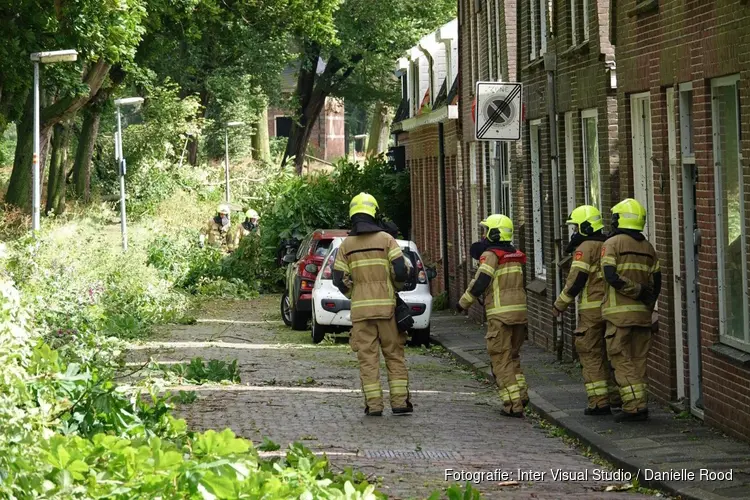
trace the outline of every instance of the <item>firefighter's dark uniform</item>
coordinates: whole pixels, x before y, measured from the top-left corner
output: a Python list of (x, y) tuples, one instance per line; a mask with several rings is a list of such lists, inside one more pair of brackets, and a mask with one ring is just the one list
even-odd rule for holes
[(633, 414), (647, 410), (646, 362), (651, 342), (652, 313), (661, 288), (661, 277), (660, 264), (654, 248), (638, 230), (618, 230), (603, 244), (601, 262), (606, 283), (604, 300), (602, 306), (602, 315), (606, 322), (606, 331), (605, 335), (607, 352), (613, 366), (623, 405), (623, 412)]
[(527, 387), (520, 363), (520, 349), (527, 335), (527, 311), (523, 269), (526, 259), (525, 255), (508, 244), (505, 250), (494, 248), (486, 251), (481, 255), (479, 269), (458, 303), (462, 309), (468, 310), (476, 298), (486, 295), (484, 300), (488, 326), (486, 337), (487, 348), (491, 359), (492, 371), (499, 389), (505, 414), (522, 414), (524, 403), (528, 400)]
[(584, 239), (575, 249), (571, 266), (565, 286), (554, 304), (557, 311), (564, 312), (580, 293), (580, 302), (578, 308), (578, 324), (575, 330), (575, 346), (581, 362), (589, 409), (610, 407), (610, 402), (619, 407), (618, 389), (612, 377), (604, 340), (605, 323), (602, 318), (601, 309), (605, 286), (600, 263), (602, 246), (606, 237), (599, 232)]
[(393, 410), (411, 408), (408, 385), (408, 375), (404, 356), (405, 334), (398, 331), (395, 320), (396, 290), (402, 288), (408, 274), (402, 251), (393, 237), (382, 231), (347, 237), (339, 248), (334, 265), (334, 283), (343, 293), (351, 298), (351, 310), (352, 332), (350, 341), (352, 348), (357, 354), (360, 366), (360, 376), (366, 403), (366, 413), (383, 412), (383, 403), (379, 367), (381, 348), (386, 362), (390, 393), (390, 403)]

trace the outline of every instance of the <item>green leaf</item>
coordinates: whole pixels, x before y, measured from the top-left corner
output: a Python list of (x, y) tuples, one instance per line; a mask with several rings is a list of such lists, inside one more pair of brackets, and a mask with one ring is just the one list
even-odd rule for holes
[(205, 486), (207, 490), (220, 499), (234, 498), (236, 496), (234, 482), (229, 478), (217, 475), (210, 471), (205, 474), (201, 480), (201, 484)]

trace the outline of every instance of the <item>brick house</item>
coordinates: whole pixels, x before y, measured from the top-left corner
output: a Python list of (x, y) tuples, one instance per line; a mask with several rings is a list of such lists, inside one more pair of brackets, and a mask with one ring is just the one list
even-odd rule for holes
[(593, 204), (606, 216), (611, 206), (619, 201), (617, 114), (615, 62), (614, 49), (609, 38), (609, 0), (522, 0), (517, 4), (520, 30), (517, 56), (519, 81), (523, 82), (525, 115), (520, 154), (512, 159), (522, 173), (523, 211), (526, 223), (522, 225), (524, 249), (530, 261), (527, 267), (527, 298), (529, 314), (529, 337), (534, 343), (557, 353), (559, 359), (571, 359), (575, 356), (573, 346), (576, 312), (572, 307), (560, 323), (554, 322), (552, 304), (564, 285), (571, 258), (563, 252), (571, 233), (564, 223), (569, 213), (580, 204)]
[(660, 331), (654, 338), (649, 368), (652, 393), (664, 401), (687, 400), (693, 414), (735, 436), (750, 440), (750, 323), (748, 249), (750, 173), (742, 158), (750, 155), (750, 139), (740, 131), (750, 129), (747, 97), (750, 93), (749, 33), (750, 6), (746, 0), (688, 1), (681, 0), (641, 1), (613, 0), (612, 30), (617, 52), (620, 80), (618, 89), (620, 180), (620, 196), (645, 195), (649, 216), (649, 236), (659, 253), (665, 285), (658, 306)]
[(396, 75), (401, 81), (402, 101), (394, 119), (392, 129), (398, 148), (403, 148), (407, 168), (410, 174), (412, 197), (412, 237), (426, 262), (437, 267), (439, 276), (432, 283), (432, 292), (436, 295), (442, 293), (456, 278), (455, 264), (459, 261), (458, 240), (449, 236), (457, 233), (456, 200), (451, 194), (455, 176), (459, 170), (458, 133), (457, 129), (458, 107), (458, 43), (457, 20), (453, 20), (423, 38), (396, 63)]
[[(346, 155), (345, 122), (345, 110), (343, 101), (339, 99), (328, 97), (314, 126), (310, 139), (307, 153), (312, 156), (327, 161), (333, 161)], [(269, 137), (289, 137), (292, 128), (293, 114), (291, 110), (274, 107), (269, 107), (268, 114), (268, 125)], [(297, 66), (291, 65), (281, 74), (281, 93), (284, 98), (288, 98), (295, 91), (297, 82)], [(319, 60), (317, 71), (319, 75), (325, 68), (325, 61)]]

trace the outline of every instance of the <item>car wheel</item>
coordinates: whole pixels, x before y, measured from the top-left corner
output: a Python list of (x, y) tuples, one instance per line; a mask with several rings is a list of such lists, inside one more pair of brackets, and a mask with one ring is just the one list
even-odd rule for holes
[(289, 297), (287, 292), (285, 291), (282, 296), (281, 299), (280, 309), (283, 322), (287, 326), (292, 326), (291, 305)]
[(423, 329), (411, 329), (411, 340), (409, 344), (411, 346), (417, 347), (423, 345), (426, 347), (430, 347), (430, 327), (428, 324), (428, 327)]
[(309, 314), (297, 311), (295, 307), (291, 305), (290, 312), (291, 326), (293, 330), (298, 331), (303, 331), (307, 329), (307, 323), (310, 318)]
[(321, 342), (325, 337), (326, 333), (328, 333), (328, 329), (324, 326), (317, 323), (313, 312), (311, 323), (312, 321), (311, 334), (313, 343), (317, 344)]

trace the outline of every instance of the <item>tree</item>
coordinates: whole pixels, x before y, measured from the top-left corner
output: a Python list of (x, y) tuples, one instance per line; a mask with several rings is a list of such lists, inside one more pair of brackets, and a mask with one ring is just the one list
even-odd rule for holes
[(385, 105), (382, 101), (378, 101), (375, 106), (372, 117), (371, 124), (368, 136), (367, 157), (376, 156), (386, 151), (390, 134), (389, 131), (389, 125), (393, 117), (393, 111), (392, 107)]
[[(14, 93), (11, 97), (3, 95), (0, 111), (5, 113), (4, 120), (19, 119), (18, 138), (13, 167), (5, 202), (27, 209), (31, 206), (31, 170), (33, 147), (33, 95), (29, 91), (32, 85), (32, 74), (29, 53), (57, 49), (61, 47), (78, 49), (79, 61), (75, 64), (42, 65), (45, 89), (54, 89), (46, 94), (55, 97), (47, 101), (40, 114), (40, 144), (44, 147), (49, 140), (55, 125), (70, 119), (94, 97), (105, 82), (112, 65), (132, 60), (136, 46), (143, 32), (141, 22), (146, 12), (142, 0), (124, 0), (116, 2), (103, 2), (99, 0), (43, 0), (39, 2), (12, 0), (11, 5), (0, 8), (0, 18), (15, 20), (4, 27), (13, 38), (4, 51), (3, 56), (26, 64), (13, 66), (7, 79)], [(21, 111), (18, 107), (18, 101), (25, 103)], [(46, 157), (43, 149), (39, 159)]]
[(45, 209), (45, 213), (53, 212), (58, 215), (64, 213), (65, 209), (66, 191), (66, 170), (68, 162), (68, 147), (70, 139), (72, 124), (72, 119), (64, 123), (58, 123), (54, 126), (54, 130), (51, 143), (52, 145), (52, 151), (49, 172), (48, 191)]
[[(343, 2), (334, 17), (337, 39), (329, 43), (303, 37), (299, 38), (299, 68), (293, 102), (296, 117), (281, 166), (291, 157), (295, 158), (296, 171), (300, 173), (313, 127), (328, 97), (339, 97), (355, 103), (370, 103), (380, 100), (396, 102), (396, 82), (391, 76), (394, 61), (420, 38), (454, 16), (456, 5), (455, 0), (414, 0), (405, 2), (401, 0), (348, 0)], [(320, 59), (325, 60), (325, 69), (320, 73), (316, 70)]]

